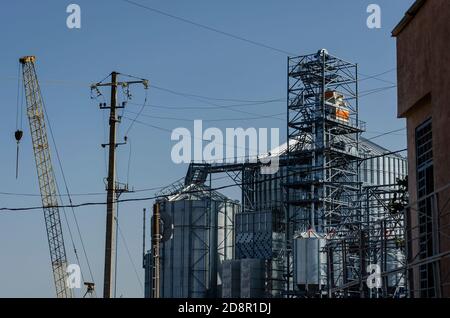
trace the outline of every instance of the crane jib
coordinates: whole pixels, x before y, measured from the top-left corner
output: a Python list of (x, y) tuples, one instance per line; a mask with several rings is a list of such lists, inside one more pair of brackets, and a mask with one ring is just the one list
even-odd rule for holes
[(67, 286), (67, 259), (62, 230), (60, 215), (58, 207), (58, 196), (56, 182), (52, 165), (44, 117), (44, 106), (34, 64), (37, 59), (33, 56), (25, 56), (19, 60), (22, 65), (22, 72), (27, 112), (32, 140), (39, 185), (42, 202), (52, 267), (53, 274), (56, 290), (56, 296), (59, 298), (69, 298), (73, 297), (71, 289)]

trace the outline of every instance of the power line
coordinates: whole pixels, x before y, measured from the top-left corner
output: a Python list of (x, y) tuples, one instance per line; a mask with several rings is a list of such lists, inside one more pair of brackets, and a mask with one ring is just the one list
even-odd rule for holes
[[(171, 134), (173, 133), (173, 130), (172, 130), (154, 125), (144, 122), (137, 120), (135, 120), (135, 122), (144, 126), (145, 126), (156, 129), (161, 131), (168, 132)], [(256, 154), (258, 151), (257, 149), (253, 149), (246, 147), (241, 147), (236, 145), (236, 148), (242, 149), (255, 152)], [(122, 116), (123, 119), (132, 120), (134, 120), (133, 119), (126, 116)], [(218, 142), (216, 143), (223, 146), (227, 146), (228, 145), (220, 142)], [(199, 137), (193, 137), (198, 140), (204, 141), (204, 139)]]
[(364, 78), (357, 80), (360, 82), (365, 81), (371, 79), (377, 80), (383, 82), (396, 85), (395, 84), (395, 83), (391, 81), (385, 80), (378, 77), (380, 76), (389, 73), (398, 69), (399, 68), (395, 67), (378, 74), (372, 75), (367, 75), (360, 72), (357, 73), (365, 76)]
[[(274, 98), (265, 100), (241, 99), (228, 98), (214, 97), (181, 92), (152, 84), (152, 88), (170, 93), (175, 95), (182, 96), (204, 103), (208, 100), (220, 101), (235, 102), (241, 103), (242, 104), (222, 105), (213, 104), (215, 107), (210, 107), (202, 106), (204, 107), (194, 106), (183, 107), (171, 106), (166, 106), (147, 104), (146, 107), (182, 109), (212, 109), (229, 108), (245, 106), (253, 106), (284, 101), (285, 101), (285, 98)], [(69, 85), (74, 86), (72, 85), (90, 86), (91, 84), (85, 82), (58, 80), (41, 80), (40, 82), (44, 84)], [(359, 94), (370, 92), (367, 94), (358, 96), (361, 97), (396, 87), (395, 83), (379, 79), (382, 81), (393, 85), (385, 87), (376, 88), (365, 91), (360, 91)], [(358, 79), (359, 82), (369, 79), (376, 79), (376, 75), (367, 75), (367, 77)], [(17, 80), (17, 77), (5, 77), (6, 80)], [(128, 104), (142, 106), (139, 104), (128, 102)], [(126, 73), (121, 75), (129, 76)], [(383, 72), (382, 74), (387, 72)]]
[[(204, 121), (208, 121), (212, 122), (217, 121), (223, 121), (246, 120), (253, 120), (260, 119), (271, 118), (282, 121), (286, 119), (277, 117), (278, 116), (285, 115), (285, 113), (280, 113), (268, 115), (259, 115), (255, 113), (239, 110), (230, 109), (233, 107), (242, 106), (259, 105), (271, 102), (278, 101), (280, 100), (269, 100), (269, 101), (258, 103), (253, 104), (249, 104), (227, 105), (223, 106), (212, 104), (215, 106), (205, 107), (178, 107), (172, 106), (150, 105), (146, 106), (151, 107), (166, 109), (176, 109), (180, 110), (189, 109), (197, 109), (201, 110), (206, 109), (224, 109), (246, 114), (258, 116), (256, 117), (244, 118), (222, 119), (204, 119)], [(140, 115), (146, 117), (167, 120), (193, 121), (185, 118), (184, 118), (157, 116), (142, 114), (142, 107), (140, 113), (136, 113), (128, 110), (126, 111), (137, 115), (136, 118)], [(358, 96), (361, 98), (370, 95), (378, 93), (397, 87), (395, 84), (394, 86), (390, 86), (377, 88), (361, 92), (364, 94)], [(134, 103), (129, 103), (133, 105), (139, 105)], [(134, 118), (133, 122), (137, 121), (135, 119)]]
[[(61, 173), (65, 187), (66, 192), (70, 205), (74, 204), (73, 203), (70, 194), (67, 181), (62, 164), (62, 163), (54, 136), (50, 119), (48, 115), (46, 109), (44, 101), (43, 104), (43, 108), (45, 116), (46, 116), (50, 134), (55, 150), (56, 155), (58, 163)], [(75, 223), (77, 231), (88, 268), (90, 275), (91, 282), (95, 283), (88, 256), (86, 250), (82, 234), (81, 233), (78, 221), (75, 213), (74, 208), (71, 208), (72, 213)], [(64, 207), (63, 210), (69, 232), (70, 237), (73, 245), (75, 255), (80, 266), (81, 264), (79, 260), (78, 256), (73, 239), (71, 231)], [(59, 186), (55, 179), (56, 185), (58, 189), (58, 193), (62, 193), (59, 190)]]
[[(252, 100), (244, 99), (226, 98), (212, 97), (208, 96), (189, 93), (181, 92), (176, 90), (170, 89), (155, 85), (152, 85), (153, 88), (176, 95), (181, 96), (188, 97), (192, 97), (209, 100), (218, 101), (236, 102), (241, 103), (252, 103), (256, 105), (265, 103), (274, 102), (282, 100), (284, 100), (284, 98), (276, 98), (264, 100)], [(243, 104), (239, 104), (238, 106), (242, 105)]]
[[(251, 99), (226, 98), (222, 97), (214, 97), (182, 92), (160, 86), (152, 84), (152, 88), (158, 90), (167, 92), (176, 95), (180, 96), (197, 98), (196, 101), (205, 102), (204, 100), (209, 100), (240, 103), (235, 105), (229, 105), (231, 107), (239, 106), (252, 105), (258, 105), (262, 104), (275, 102), (280, 101), (284, 101), (284, 98), (268, 99), (261, 100)], [(62, 80), (54, 79), (50, 79), (48, 80), (41, 80), (40, 83), (48, 85), (62, 85), (87, 87), (92, 85), (92, 83), (79, 81)], [(0, 78), (0, 80), (7, 80), (9, 81), (14, 80), (18, 80), (18, 77), (11, 76), (7, 77)], [(132, 76), (127, 74), (119, 73), (122, 75), (137, 79), (141, 79), (140, 77)], [(224, 107), (229, 106), (227, 105), (223, 105), (218, 107)], [(104, 99), (103, 95), (100, 96)], [(127, 104), (133, 104), (132, 102)], [(136, 104), (140, 106), (142, 104)], [(178, 106), (173, 108), (179, 108)]]
[[(397, 129), (390, 131), (382, 133), (378, 132), (371, 132), (378, 134), (378, 135), (369, 138), (365, 137), (364, 138), (365, 141), (370, 141), (374, 139), (388, 135), (391, 135), (396, 133), (402, 131), (406, 130), (406, 127), (398, 129)], [(348, 143), (351, 144), (355, 144), (353, 141), (352, 143)], [(365, 133), (371, 133), (366, 131), (365, 131)]]
[[(42, 195), (38, 194), (27, 193), (7, 192), (1, 192), (0, 190), (0, 195), (12, 196), (31, 197), (39, 197)], [(156, 187), (140, 189), (134, 189), (127, 193), (128, 195), (132, 194), (137, 193), (147, 192), (160, 190), (166, 188), (166, 186), (160, 186)], [(104, 196), (106, 192), (90, 192), (92, 193), (87, 193), (69, 194), (73, 197), (78, 196), (82, 197), (83, 196)], [(214, 181), (220, 180), (225, 178), (223, 177), (219, 177), (221, 178), (215, 178), (211, 180)], [(68, 195), (66, 194), (59, 194), (58, 197), (65, 197)]]
[(393, 88), (397, 87), (397, 85), (392, 85), (388, 86), (378, 87), (366, 90), (360, 91), (358, 93), (360, 97), (362, 95), (360, 94), (371, 93), (380, 91), (384, 91)]
[[(169, 129), (150, 124), (151, 123), (144, 122), (137, 120), (136, 121), (137, 123), (141, 125), (156, 129), (162, 131), (172, 133), (173, 131)], [(369, 138), (364, 138), (369, 141), (383, 136), (395, 133), (401, 131), (405, 130), (407, 128), (400, 128), (402, 129), (398, 129), (380, 134), (380, 135)], [(129, 120), (133, 120), (127, 116), (123, 116), (123, 118)], [(185, 120), (183, 119), (172, 118), (170, 119), (179, 120)], [(221, 158), (224, 159), (234, 159), (235, 157), (231, 158)], [(226, 146), (226, 144), (220, 143), (218, 143), (224, 146)], [(146, 117), (152, 117), (148, 115), (147, 115)], [(191, 120), (187, 120), (185, 121), (189, 121)], [(242, 158), (246, 158), (246, 155), (245, 157)], [(209, 120), (204, 120), (207, 121)]]
[[(290, 56), (296, 56), (296, 54), (285, 50), (281, 49), (259, 42), (237, 35), (224, 31), (218, 29), (207, 25), (198, 23), (188, 19), (168, 13), (159, 9), (154, 8), (147, 5), (144, 5), (135, 1), (127, 0), (121, 0), (124, 2), (141, 8), (182, 22), (193, 25), (200, 28), (213, 32), (235, 39), (249, 43), (254, 45), (260, 47), (267, 49)], [(373, 79), (392, 84), (396, 84), (390, 81), (378, 78), (380, 76), (392, 72), (398, 68), (393, 68), (386, 71), (376, 75), (367, 75), (360, 72), (358, 73), (366, 77), (360, 80), (366, 80)]]
[[(138, 113), (135, 113), (136, 115), (134, 119), (130, 124), (124, 135), (126, 137), (128, 137), (128, 135), (131, 129), (132, 129), (135, 122), (139, 117), (142, 113), (145, 107), (146, 107), (148, 95), (148, 91), (146, 88), (145, 93), (145, 97), (144, 102), (141, 107)], [(125, 109), (124, 110), (125, 112)]]
[[(156, 85), (152, 85), (153, 88), (160, 89), (176, 95), (182, 96), (186, 98), (191, 99), (205, 103), (213, 106), (212, 108), (218, 109), (226, 107), (231, 108), (228, 110), (235, 112), (247, 114), (252, 115), (258, 115), (254, 113), (236, 109), (232, 109), (230, 106), (234, 107), (246, 105), (245, 104), (235, 105), (220, 105), (216, 103), (211, 102), (210, 100), (225, 100), (237, 102), (245, 102), (245, 100), (234, 99), (230, 99), (214, 98), (198, 95), (179, 92), (173, 90), (162, 88)], [(283, 100), (285, 100), (281, 98), (279, 99), (274, 99), (259, 101), (251, 100), (247, 100), (247, 104), (261, 104)], [(140, 80), (142, 78), (131, 75), (120, 73), (121, 75), (130, 77), (131, 78)], [(271, 115), (266, 118), (274, 118), (280, 120), (284, 120)], [(138, 105), (141, 106), (141, 113), (143, 110), (145, 106), (146, 108), (145, 102), (144, 105)], [(135, 122), (139, 116), (136, 116), (133, 122)], [(199, 109), (203, 109), (206, 107), (202, 107)], [(137, 104), (133, 103), (129, 103), (132, 104)]]
[[(364, 134), (369, 134), (376, 135), (383, 134), (383, 132), (379, 131), (364, 131)], [(401, 136), (405, 136), (405, 133), (392, 133), (392, 135)]]
[(405, 126), (404, 128), (402, 128), (386, 132), (370, 138), (366, 138), (366, 140), (371, 140), (375, 139), (388, 135), (398, 132), (406, 130)]
[(116, 220), (117, 228), (120, 236), (121, 238), (131, 264), (134, 270), (134, 272), (139, 283), (142, 291), (144, 290), (144, 288), (142, 282), (140, 278), (135, 264), (132, 258), (127, 242), (122, 232), (121, 227), (120, 228), (117, 218)]
[(393, 86), (382, 87), (366, 91), (368, 92), (359, 96), (359, 98), (361, 98), (370, 95), (375, 94), (392, 89), (397, 87), (397, 85), (391, 85)]
[[(263, 119), (266, 118), (271, 118), (282, 121), (286, 119), (277, 117), (278, 116), (285, 115), (285, 113), (280, 113), (268, 115), (259, 115), (256, 113), (245, 111), (231, 109), (234, 107), (242, 106), (259, 105), (273, 102), (278, 100), (270, 100), (265, 102), (260, 102), (252, 104), (246, 104), (226, 105), (222, 106), (213, 104), (215, 106), (205, 107), (195, 107), (197, 106), (189, 107), (163, 106), (159, 105), (154, 105), (148, 104), (147, 107), (152, 107), (156, 108), (169, 109), (185, 110), (196, 109), (200, 110), (209, 109), (223, 109), (246, 114), (250, 115), (254, 115), (258, 117), (245, 118), (215, 119), (204, 119), (204, 121), (211, 121), (209, 122), (219, 121), (249, 120)], [(157, 116), (142, 114), (142, 107), (140, 113), (133, 112), (128, 110), (126, 112), (132, 113), (137, 115), (133, 121), (134, 123), (140, 114), (145, 117), (167, 120), (193, 121), (185, 118), (184, 118)], [(360, 92), (364, 94), (359, 95), (360, 98), (370, 95), (382, 92), (397, 87), (395, 84), (394, 86), (390, 86), (377, 88)], [(134, 105), (140, 105), (135, 103), (128, 103)]]
[[(157, 108), (167, 109), (186, 110), (193, 110), (198, 109), (196, 110), (215, 109), (223, 109), (237, 107), (243, 107), (254, 106), (265, 105), (270, 103), (274, 103), (285, 102), (285, 99), (281, 98), (279, 99), (273, 99), (264, 101), (254, 102), (247, 102), (243, 103), (226, 105), (208, 106), (171, 106), (163, 105), (147, 104), (146, 107)], [(130, 102), (126, 104), (141, 106), (141, 104)]]
[[(40, 194), (26, 193), (18, 193), (12, 192), (0, 191), (0, 195), (12, 196), (35, 197), (40, 197)], [(69, 195), (73, 197), (78, 196), (97, 196), (104, 195), (104, 192), (89, 192), (85, 193), (81, 193), (71, 194)], [(163, 189), (164, 187), (153, 187), (155, 188), (141, 189), (133, 190), (131, 193), (145, 192)], [(167, 132), (171, 132), (171, 130), (161, 127), (142, 122), (138, 121), (141, 124), (153, 128)], [(400, 131), (404, 130), (405, 128), (400, 129), (384, 133), (374, 137), (366, 138), (366, 140), (371, 140), (377, 138)], [(58, 197), (63, 197), (68, 196), (67, 194), (58, 194)], [(127, 119), (132, 120), (131, 118), (124, 117)], [(378, 133), (377, 131), (372, 133)]]
[[(71, 226), (70, 226), (65, 207), (62, 207), (63, 215), (65, 220), (73, 250), (77, 262), (81, 267), (81, 263), (80, 261), (72, 232)], [(46, 110), (45, 104), (42, 100), (42, 106), (44, 114), (47, 119), (47, 123), (49, 128), (51, 139), (53, 143), (59, 164), (59, 166), (64, 176), (57, 146), (54, 137), (51, 124), (50, 119)], [(58, 183), (54, 174), (54, 170), (52, 169), (53, 178), (55, 182), (57, 193), (61, 193)], [(81, 268), (80, 272), (82, 280), (85, 281), (83, 271)], [(71, 207), (74, 217), (75, 217), (74, 209)], [(72, 205), (71, 199), (69, 201), (70, 205)], [(67, 189), (67, 183), (66, 185), (66, 191)], [(65, 176), (64, 181), (65, 183)]]
[[(259, 105), (282, 101), (286, 100), (281, 98), (279, 99), (275, 99), (264, 101), (257, 102), (253, 103), (240, 104), (230, 105), (217, 105), (217, 104), (205, 101), (204, 102), (214, 106), (195, 106), (181, 107), (173, 106), (151, 105), (146, 106), (150, 107), (165, 109), (190, 110), (196, 109), (200, 110), (209, 109), (228, 109), (232, 111), (253, 115), (258, 115), (258, 114), (250, 112), (240, 110), (236, 110), (230, 109), (234, 107), (250, 106)], [(362, 91), (359, 94), (359, 98), (389, 90), (398, 86), (393, 85), (392, 86), (380, 87), (368, 90)], [(282, 113), (278, 114), (272, 115), (267, 115), (267, 118), (273, 118), (284, 121), (284, 119), (277, 118), (273, 116), (279, 115), (283, 115), (286, 113)], [(139, 105), (134, 103), (129, 103), (132, 105)]]
[[(297, 54), (281, 49), (258, 42), (250, 39), (217, 29), (213, 27), (203, 24), (198, 23), (188, 19), (170, 14), (161, 10), (151, 7), (142, 4), (134, 1), (128, 0), (122, 0), (122, 1), (130, 4), (167, 17), (178, 20), (182, 22), (190, 24), (195, 26), (201, 28), (227, 36), (238, 40), (247, 42), (249, 43), (263, 48), (272, 50), (289, 56), (296, 56)], [(394, 82), (379, 78), (379, 76), (384, 75), (398, 69), (395, 67), (378, 74), (374, 75), (369, 75), (359, 72), (357, 73), (366, 77), (358, 80), (359, 81), (363, 81), (367, 80), (372, 79), (391, 84), (395, 84)], [(202, 96), (196, 95), (190, 95), (193, 96), (200, 97)], [(165, 89), (163, 89), (169, 91), (171, 90)]]
[[(0, 190), (0, 195), (13, 196), (33, 197), (38, 197), (42, 196), (39, 194), (25, 193), (5, 192), (1, 192)], [(93, 196), (104, 195), (104, 192), (97, 192), (93, 193), (87, 193), (71, 194), (72, 197), (77, 196)], [(66, 197), (69, 195), (65, 194), (59, 194), (56, 196), (61, 197)]]
[(219, 34), (251, 44), (260, 47), (271, 50), (275, 52), (284, 54), (289, 55), (293, 55), (293, 53), (280, 49), (274, 47), (266, 44), (245, 38), (244, 37), (220, 30), (219, 29), (195, 22), (182, 17), (176, 16), (163, 11), (134, 1), (128, 0), (121, 0), (124, 2), (135, 6), (170, 18), (176, 20), (189, 24), (193, 25), (200, 28)]
[[(184, 97), (189, 98), (196, 100), (200, 99), (220, 101), (225, 101), (242, 102), (241, 104), (229, 105), (220, 105), (208, 103), (207, 101), (201, 100), (200, 101), (215, 106), (213, 107), (205, 107), (207, 106), (200, 107), (193, 106), (184, 107), (168, 106), (148, 105), (154, 107), (166, 108), (183, 109), (213, 109), (228, 108), (246, 106), (252, 106), (285, 101), (286, 99), (282, 97), (256, 101), (257, 100), (246, 100), (232, 99), (216, 98), (194, 94), (186, 93), (153, 85), (152, 87), (175, 95)], [(358, 92), (359, 94), (370, 93), (387, 90), (398, 86), (396, 84), (388, 81), (389, 84), (394, 84), (389, 86), (375, 88)], [(370, 78), (375, 78), (374, 76), (370, 76), (366, 78), (360, 79), (356, 82), (360, 82)], [(359, 97), (363, 97), (360, 94)], [(365, 96), (371, 94), (366, 94)]]
[[(221, 118), (205, 119), (201, 119), (202, 121), (209, 122), (235, 121), (250, 120), (264, 119), (271, 118), (275, 118), (275, 116), (278, 116), (285, 115), (285, 113), (275, 113), (277, 114), (262, 115), (255, 117), (230, 118)], [(195, 119), (182, 118), (178, 117), (168, 117), (145, 114), (142, 113), (138, 115), (145, 117), (156, 119), (181, 121), (190, 122), (194, 121)], [(126, 110), (125, 112), (133, 114), (139, 114), (137, 113), (132, 111)], [(279, 118), (278, 119), (285, 121), (285, 119)]]
[(129, 152), (127, 168), (127, 173), (126, 184), (129, 184), (130, 170), (131, 166), (132, 152), (132, 144), (130, 138), (128, 137)]
[[(22, 92), (23, 92), (20, 87), (21, 79), (20, 75), (21, 67), (20, 69), (20, 64), (19, 62), (18, 72), (17, 91), (16, 119), (16, 129), (22, 129), (22, 115), (23, 97)], [(22, 103), (21, 100), (21, 96), (22, 98)], [(20, 118), (20, 122), (19, 124), (19, 120)]]
[(128, 117), (124, 115), (122, 118), (125, 119), (132, 121), (134, 120), (137, 123), (146, 126), (162, 131), (172, 133), (172, 130), (165, 128), (154, 125), (137, 120), (135, 120), (132, 118)]
[[(232, 184), (211, 188), (211, 191), (221, 190), (233, 187), (240, 186), (255, 184), (284, 178), (298, 174), (301, 171), (299, 170), (294, 173), (290, 175), (276, 176), (262, 180), (250, 182), (236, 182)], [(360, 162), (373, 159), (404, 152), (408, 149), (403, 149), (389, 152), (379, 155), (365, 157), (361, 159), (356, 159), (340, 164), (328, 167), (326, 168), (338, 168), (353, 162)], [(115, 203), (132, 202), (137, 202), (153, 200), (167, 197), (167, 195), (157, 195), (155, 196), (138, 198), (122, 199), (116, 200)], [(108, 204), (105, 202), (86, 202), (84, 203), (68, 205), (54, 206), (60, 208), (69, 207), (77, 208), (89, 206), (102, 206)], [(42, 209), (42, 206), (30, 206), (32, 207), (9, 208), (0, 208), (0, 211), (26, 211), (37, 210)], [(308, 172), (322, 171), (324, 167), (320, 166), (315, 166), (313, 167), (303, 168)], [(186, 191), (185, 193), (195, 193), (202, 192), (205, 190), (194, 190), (190, 191)], [(49, 208), (53, 207), (53, 206), (49, 206)]]
[[(249, 115), (258, 115), (254, 113), (241, 110), (232, 108), (227, 108), (227, 110), (239, 113), (241, 113)], [(222, 108), (222, 105), (217, 104), (210, 101), (202, 101), (205, 103), (216, 107), (217, 108)], [(197, 98), (190, 97), (188, 96), (184, 96), (187, 98), (197, 100)], [(282, 119), (277, 118), (277, 119), (282, 120)], [(270, 115), (269, 117), (271, 117)]]

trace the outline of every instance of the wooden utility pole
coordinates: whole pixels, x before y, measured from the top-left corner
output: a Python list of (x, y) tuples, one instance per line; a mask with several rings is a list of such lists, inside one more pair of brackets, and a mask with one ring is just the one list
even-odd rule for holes
[(116, 211), (115, 210), (115, 167), (116, 131), (116, 127), (118, 120), (116, 116), (117, 82), (117, 72), (111, 72), (111, 98), (109, 124), (110, 129), (109, 132), (109, 155), (108, 166), (107, 189), (107, 203), (106, 226), (105, 251), (104, 281), (103, 296), (105, 298), (110, 298), (113, 288), (112, 280), (114, 276), (114, 268), (113, 263), (115, 251), (113, 247), (115, 247), (116, 233), (114, 223)]
[(116, 159), (115, 151), (117, 146), (125, 144), (116, 142), (116, 128), (121, 119), (116, 114), (117, 109), (124, 108), (126, 103), (117, 106), (117, 90), (118, 86), (127, 87), (131, 84), (142, 83), (147, 90), (148, 86), (148, 80), (142, 79), (135, 81), (122, 82), (118, 81), (119, 72), (111, 72), (111, 83), (96, 83), (91, 86), (91, 90), (95, 90), (99, 95), (100, 93), (98, 88), (107, 86), (111, 87), (110, 107), (105, 104), (100, 104), (100, 109), (110, 109), (109, 124), (109, 142), (101, 147), (109, 147), (108, 173), (107, 182), (107, 203), (106, 224), (104, 278), (103, 298), (111, 298), (114, 288), (113, 280), (115, 276), (115, 268), (116, 226), (113, 225), (116, 221), (116, 203), (117, 193), (125, 192), (127, 188), (121, 189), (119, 184), (115, 181)]

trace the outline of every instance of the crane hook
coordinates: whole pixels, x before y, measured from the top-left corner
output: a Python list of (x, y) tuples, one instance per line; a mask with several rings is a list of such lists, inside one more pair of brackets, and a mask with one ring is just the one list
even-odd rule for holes
[(19, 144), (23, 136), (23, 131), (21, 130), (16, 130), (14, 134), (17, 143), (16, 158), (16, 179), (18, 178), (19, 160)]
[(15, 138), (17, 142), (18, 143), (19, 143), (23, 136), (23, 132), (22, 130), (18, 130), (16, 131), (15, 132)]

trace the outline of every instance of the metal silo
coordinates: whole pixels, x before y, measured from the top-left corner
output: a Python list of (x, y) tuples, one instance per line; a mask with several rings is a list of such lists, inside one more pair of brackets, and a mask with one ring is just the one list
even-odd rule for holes
[(326, 240), (323, 235), (318, 234), (312, 230), (308, 230), (307, 232), (301, 233), (298, 237), (294, 238), (294, 281), (298, 288), (303, 291), (316, 293), (326, 285), (326, 251), (325, 253)]
[(192, 184), (172, 195), (167, 199), (159, 201), (162, 223), (166, 217), (173, 225), (173, 232), (171, 238), (160, 244), (160, 298), (195, 298), (216, 297), (220, 295), (221, 277), (221, 266), (224, 260), (232, 259), (234, 251), (234, 241), (233, 222), (235, 213), (239, 210), (240, 206), (238, 202), (234, 201), (215, 191), (211, 191), (204, 185)]

